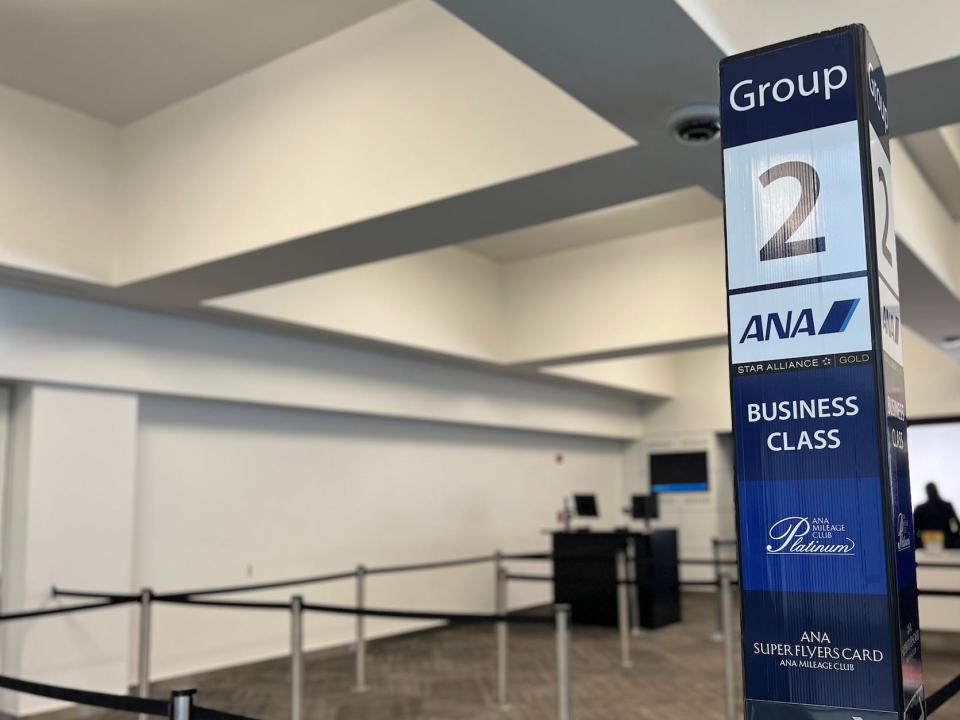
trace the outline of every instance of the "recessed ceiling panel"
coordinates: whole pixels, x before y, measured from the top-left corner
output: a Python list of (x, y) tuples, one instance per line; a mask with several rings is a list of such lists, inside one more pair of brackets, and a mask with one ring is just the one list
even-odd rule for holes
[(346, 2), (307, 0), (89, 0), (4, 0), (0, 5), (0, 83), (117, 124), (127, 123), (353, 24), (388, 7), (398, 4), (398, 0), (350, 0)]

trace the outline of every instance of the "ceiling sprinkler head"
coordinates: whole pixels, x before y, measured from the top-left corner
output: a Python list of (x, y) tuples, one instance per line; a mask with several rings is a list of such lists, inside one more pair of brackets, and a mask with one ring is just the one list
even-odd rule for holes
[(712, 142), (719, 136), (720, 130), (719, 110), (716, 106), (708, 104), (697, 104), (684, 107), (673, 113), (668, 120), (668, 124), (678, 142), (687, 145), (702, 145)]

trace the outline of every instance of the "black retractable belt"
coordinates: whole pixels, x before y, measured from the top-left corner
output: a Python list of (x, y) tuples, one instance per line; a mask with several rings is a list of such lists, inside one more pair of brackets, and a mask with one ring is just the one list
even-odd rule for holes
[(0, 675), (0, 687), (29, 694), (91, 706), (156, 716), (166, 717), (168, 713), (168, 702), (164, 700), (148, 699), (125, 695), (119, 695), (54, 686)]
[(927, 698), (926, 706), (928, 715), (933, 713), (949, 700), (960, 692), (960, 674)]
[(0, 622), (10, 621), (44, 616), (61, 614), (108, 607), (125, 604), (133, 601), (126, 599), (109, 599), (105, 601), (87, 604), (59, 607), (45, 608), (11, 612), (0, 615)]
[(304, 603), (303, 609), (309, 611), (325, 612), (335, 614), (344, 614), (403, 619), (440, 620), (453, 623), (466, 622), (502, 622), (520, 624), (554, 624), (554, 619), (550, 617), (519, 615), (508, 615), (465, 613), (451, 613), (409, 610), (399, 610), (364, 608), (360, 609), (347, 606), (312, 604)]

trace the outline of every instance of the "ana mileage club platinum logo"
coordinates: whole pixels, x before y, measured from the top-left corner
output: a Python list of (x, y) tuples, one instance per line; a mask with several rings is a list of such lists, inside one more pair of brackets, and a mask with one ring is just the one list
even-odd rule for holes
[(827, 518), (818, 517), (810, 518), (799, 516), (790, 516), (777, 521), (769, 528), (768, 535), (770, 543), (765, 546), (768, 555), (855, 555), (856, 542), (847, 536), (846, 524), (832, 522)]

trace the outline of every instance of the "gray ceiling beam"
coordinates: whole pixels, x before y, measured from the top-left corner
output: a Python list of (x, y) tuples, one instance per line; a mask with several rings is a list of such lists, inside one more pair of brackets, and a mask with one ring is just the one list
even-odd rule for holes
[(718, 63), (724, 54), (711, 38), (672, 0), (601, 0), (597, 2), (574, 0), (437, 0), (438, 3), (618, 128), (635, 138), (642, 150), (667, 139), (666, 122), (672, 111), (692, 103), (716, 103), (718, 92)]
[(891, 129), (894, 135), (903, 136), (960, 122), (960, 93), (956, 92), (960, 84), (960, 56), (895, 74), (888, 77), (888, 92), (891, 111)]

